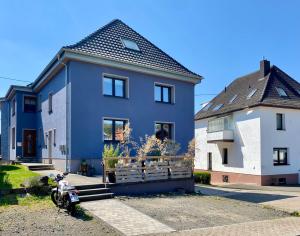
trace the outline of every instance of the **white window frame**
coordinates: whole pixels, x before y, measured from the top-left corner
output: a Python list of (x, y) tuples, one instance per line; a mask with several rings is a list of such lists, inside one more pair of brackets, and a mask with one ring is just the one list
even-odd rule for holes
[(23, 94), (23, 103), (22, 107), (24, 114), (25, 112), (25, 97), (31, 97), (36, 99), (36, 112), (38, 108), (38, 104), (37, 97), (35, 95), (25, 94)]
[(171, 136), (172, 134), (171, 140), (175, 141), (176, 139), (176, 135), (175, 131), (176, 129), (175, 122), (165, 121), (154, 121), (154, 134), (155, 136), (155, 132), (156, 126), (155, 128), (156, 123), (169, 124), (171, 124), (172, 129), (171, 133), (172, 131)]
[(54, 96), (53, 92), (49, 92), (48, 95), (48, 112), (49, 114), (53, 113), (53, 94)]
[(111, 97), (121, 98), (125, 98), (129, 99), (129, 77), (124, 76), (120, 75), (113, 74), (107, 73), (102, 73), (102, 95), (106, 96), (110, 96), (104, 93), (104, 79), (105, 77), (113, 79), (117, 79), (124, 80), (125, 82), (125, 96), (123, 97), (113, 96)]
[(11, 144), (12, 150), (16, 150), (16, 127), (12, 127), (11, 130)]
[(154, 100), (155, 102), (159, 102), (160, 101), (156, 101), (155, 98), (155, 87), (156, 85), (161, 86), (169, 87), (171, 92), (171, 102), (169, 103), (162, 102), (160, 103), (171, 104), (175, 104), (176, 100), (175, 91), (175, 85), (171, 84), (164, 83), (160, 82), (154, 82)]
[(110, 140), (105, 140), (104, 135), (104, 120), (115, 120), (120, 121), (118, 120), (122, 121), (126, 121), (127, 125), (129, 122), (129, 118), (124, 118), (108, 117), (102, 117), (102, 142), (110, 142)]

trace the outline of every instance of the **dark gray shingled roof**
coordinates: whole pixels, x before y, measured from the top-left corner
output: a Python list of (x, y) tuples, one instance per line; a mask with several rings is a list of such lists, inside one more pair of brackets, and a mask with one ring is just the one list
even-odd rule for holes
[[(183, 66), (174, 59), (168, 55), (120, 20), (116, 19), (96, 31), (77, 43), (76, 44), (64, 47), (65, 48), (77, 52), (82, 52), (111, 59), (134, 64), (141, 66), (154, 68), (161, 70), (182, 74), (184, 76), (195, 77), (201, 80), (201, 76), (192, 72)], [(121, 41), (121, 38), (128, 39), (135, 41), (140, 49), (140, 51), (131, 50), (124, 47)]]
[[(260, 70), (245, 76), (236, 79), (225, 89), (213, 99), (210, 102), (211, 105), (207, 110), (204, 106), (195, 116), (196, 120), (202, 119), (214, 116), (223, 115), (235, 111), (254, 106), (267, 106), (300, 109), (300, 84), (274, 65), (270, 67), (270, 61), (265, 60), (261, 62), (261, 68)], [(280, 97), (275, 87), (282, 88), (289, 97)], [(246, 98), (253, 89), (257, 89), (255, 93), (250, 99)], [(213, 109), (219, 104), (224, 104), (219, 110), (215, 111)], [(237, 95), (236, 99), (230, 104), (230, 100), (236, 95)]]

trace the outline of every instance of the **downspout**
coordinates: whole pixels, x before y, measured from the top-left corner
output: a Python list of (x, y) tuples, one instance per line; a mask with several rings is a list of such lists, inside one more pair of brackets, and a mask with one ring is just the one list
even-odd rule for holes
[(70, 109), (71, 89), (69, 83), (70, 82), (69, 80), (68, 65), (64, 63), (61, 59), (59, 53), (57, 56), (58, 62), (64, 66), (65, 68), (65, 79), (66, 97), (66, 146), (65, 153), (66, 157), (65, 170), (66, 172), (70, 172), (70, 162), (69, 164), (71, 150), (70, 135), (70, 113), (71, 107)]

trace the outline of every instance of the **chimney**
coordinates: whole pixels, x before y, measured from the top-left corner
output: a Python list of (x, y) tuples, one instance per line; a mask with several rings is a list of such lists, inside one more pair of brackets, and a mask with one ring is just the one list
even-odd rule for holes
[(260, 61), (260, 72), (263, 77), (267, 75), (270, 71), (270, 61), (263, 59), (264, 60)]

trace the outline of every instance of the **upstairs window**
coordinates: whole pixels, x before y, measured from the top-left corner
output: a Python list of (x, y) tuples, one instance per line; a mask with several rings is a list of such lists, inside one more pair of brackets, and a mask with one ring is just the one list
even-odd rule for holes
[(34, 97), (29, 96), (25, 96), (24, 99), (24, 112), (28, 113), (32, 112), (36, 112), (37, 104), (36, 98)]
[(285, 130), (285, 118), (284, 114), (278, 113), (277, 112), (276, 116), (277, 130)]
[(107, 96), (119, 97), (124, 98), (126, 97), (126, 89), (125, 91), (126, 85), (126, 80), (124, 79), (114, 78), (106, 76), (104, 76), (103, 79), (103, 94)]
[(104, 119), (103, 122), (103, 133), (104, 141), (114, 141), (118, 142), (123, 140), (124, 138), (124, 131), (127, 120), (111, 119)]
[(15, 114), (16, 108), (16, 100), (14, 99), (13, 98), (11, 110), (12, 116), (16, 115)]
[(173, 93), (173, 87), (171, 86), (159, 84), (155, 84), (155, 100), (156, 102), (167, 103), (172, 103)]
[(280, 97), (288, 97), (288, 96), (284, 89), (280, 88), (281, 87), (276, 87), (277, 93), (278, 93)]
[(287, 148), (274, 148), (273, 151), (273, 165), (288, 165), (288, 157)]
[(156, 138), (162, 141), (166, 139), (172, 139), (172, 132), (173, 124), (169, 123), (155, 123), (155, 134)]
[(237, 97), (237, 95), (235, 95), (230, 99), (229, 104), (232, 104)]
[(253, 90), (248, 94), (247, 99), (253, 98), (251, 97), (256, 93), (257, 89), (253, 89)]
[(53, 93), (49, 93), (48, 98), (48, 112), (51, 113), (53, 112)]
[(132, 40), (122, 38), (121, 40), (123, 45), (125, 48), (137, 51), (141, 51), (140, 50), (136, 42)]

